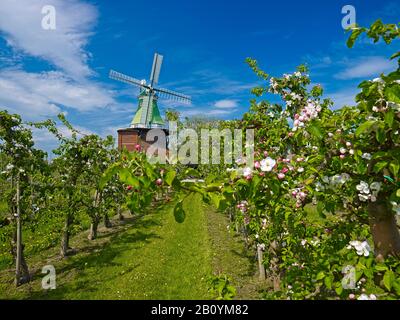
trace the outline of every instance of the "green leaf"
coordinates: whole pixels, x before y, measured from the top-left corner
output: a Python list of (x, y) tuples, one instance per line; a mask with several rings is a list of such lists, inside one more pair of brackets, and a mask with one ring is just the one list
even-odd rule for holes
[(317, 204), (317, 211), (320, 217), (325, 218), (326, 218), (325, 213), (324, 215), (325, 204), (321, 201), (320, 200)]
[(388, 291), (390, 291), (392, 288), (393, 284), (396, 279), (394, 272), (391, 270), (387, 270), (383, 278), (383, 282)]
[(389, 166), (389, 170), (390, 170), (396, 178), (398, 175), (399, 170), (400, 166), (399, 161), (397, 160), (395, 160), (391, 162)]
[(378, 264), (375, 266), (375, 270), (378, 271), (384, 271), (388, 270), (388, 267), (384, 264)]
[(391, 60), (396, 58), (400, 56), (400, 51), (394, 54), (390, 57)]
[(377, 163), (374, 166), (373, 172), (378, 173), (389, 164), (388, 163), (387, 161), (381, 161)]
[(324, 278), (324, 282), (326, 287), (329, 289), (333, 288), (332, 287), (333, 280), (333, 276), (328, 276)]
[(341, 282), (340, 281), (336, 283), (335, 286), (335, 290), (338, 295), (341, 295), (343, 291), (343, 286)]
[(356, 132), (356, 136), (359, 136), (365, 132), (370, 130), (371, 128), (376, 122), (375, 120), (370, 120), (363, 123), (357, 128)]
[(183, 208), (183, 201), (181, 200), (182, 201), (178, 201), (175, 206), (173, 211), (176, 222), (181, 223), (183, 223), (185, 219), (186, 214)]
[(137, 177), (133, 175), (131, 171), (127, 168), (122, 168), (118, 171), (121, 182), (122, 182), (135, 188), (138, 188), (139, 186), (139, 181)]
[(397, 83), (397, 85), (390, 87), (386, 87), (385, 91), (385, 95), (386, 95), (388, 101), (390, 101), (394, 102), (398, 104), (400, 103), (400, 87)]
[(320, 140), (323, 138), (323, 134), (321, 128), (315, 123), (310, 125), (307, 128), (308, 132), (313, 136)]
[(353, 29), (351, 34), (346, 43), (349, 48), (351, 48), (353, 47), (355, 42), (360, 35), (364, 30), (364, 28), (356, 28), (358, 29)]
[(392, 127), (393, 125), (394, 118), (395, 114), (393, 109), (390, 109), (385, 115), (385, 122), (389, 125), (387, 126)]
[(376, 131), (376, 139), (379, 143), (383, 144), (386, 140), (386, 134), (384, 128), (383, 128), (380, 126), (379, 126)]
[(214, 193), (210, 193), (210, 197), (212, 202), (217, 209), (219, 208), (220, 204), (221, 198), (218, 194)]
[(171, 186), (176, 176), (176, 171), (170, 170), (172, 171), (168, 171), (167, 175), (166, 173), (165, 182), (170, 186)]
[(120, 169), (119, 164), (115, 164), (108, 168), (103, 174), (100, 180), (100, 184), (99, 182), (100, 189), (103, 189), (107, 183), (111, 180), (114, 175), (117, 174)]
[(400, 279), (398, 279), (392, 284), (394, 291), (395, 289), (396, 294), (400, 296)]
[(320, 280), (324, 278), (325, 277), (325, 273), (322, 271), (320, 271), (317, 275), (316, 280)]

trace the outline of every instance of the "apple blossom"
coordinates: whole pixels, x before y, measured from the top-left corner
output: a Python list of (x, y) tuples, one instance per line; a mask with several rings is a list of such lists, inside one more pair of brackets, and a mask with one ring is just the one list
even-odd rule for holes
[(286, 167), (285, 167), (281, 169), (281, 173), (285, 174), (290, 170)]
[(361, 158), (362, 156), (362, 158), (367, 160), (371, 160), (372, 157), (370, 153), (365, 153), (363, 154), (362, 154)]
[(252, 169), (249, 167), (245, 167), (243, 170), (243, 176), (247, 178), (247, 177), (251, 176), (252, 172)]
[(273, 159), (269, 157), (268, 157), (265, 159), (261, 160), (260, 165), (261, 163), (261, 170), (265, 172), (269, 172), (272, 171), (272, 170), (276, 164), (276, 161)]
[(362, 256), (368, 257), (370, 253), (371, 249), (371, 248), (366, 240), (362, 242), (357, 240), (353, 241), (350, 241), (349, 245), (345, 248), (350, 249), (353, 247), (356, 250), (357, 254), (357, 255)]

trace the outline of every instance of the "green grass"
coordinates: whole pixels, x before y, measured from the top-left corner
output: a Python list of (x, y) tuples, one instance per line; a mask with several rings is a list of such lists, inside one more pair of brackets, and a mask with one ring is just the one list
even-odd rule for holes
[[(72, 246), (77, 249), (77, 254), (61, 261), (58, 257), (58, 248), (52, 248), (32, 257), (28, 262), (35, 274), (33, 281), (16, 289), (12, 283), (12, 270), (0, 272), (0, 298), (23, 299), (209, 299), (213, 298), (208, 291), (207, 277), (213, 273), (225, 273), (233, 278), (233, 283), (238, 289), (238, 298), (256, 298), (257, 294), (254, 284), (254, 264), (245, 253), (241, 240), (233, 237), (226, 229), (227, 222), (225, 216), (217, 213), (203, 204), (198, 196), (192, 196), (185, 202), (186, 220), (181, 224), (177, 223), (174, 218), (171, 205), (157, 208), (140, 218), (129, 218), (122, 224), (114, 220), (115, 226), (111, 229), (100, 228), (99, 238), (94, 241), (86, 240), (86, 232), (73, 237)], [(54, 264), (57, 274), (57, 290), (44, 291), (41, 287), (41, 268), (47, 264)]]

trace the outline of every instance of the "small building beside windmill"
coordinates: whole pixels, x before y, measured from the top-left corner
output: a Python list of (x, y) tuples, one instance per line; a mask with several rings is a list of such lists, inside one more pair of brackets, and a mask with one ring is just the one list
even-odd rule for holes
[(139, 94), (138, 101), (138, 105), (137, 110), (132, 120), (129, 128), (121, 129), (118, 130), (118, 147), (121, 151), (124, 147), (129, 151), (134, 151), (136, 145), (140, 145), (145, 151), (150, 145), (150, 143), (146, 141), (147, 132), (152, 129), (160, 129), (164, 131), (167, 136), (168, 134), (168, 130), (165, 126), (165, 122), (162, 118), (159, 110), (156, 96), (150, 96), (144, 90)]

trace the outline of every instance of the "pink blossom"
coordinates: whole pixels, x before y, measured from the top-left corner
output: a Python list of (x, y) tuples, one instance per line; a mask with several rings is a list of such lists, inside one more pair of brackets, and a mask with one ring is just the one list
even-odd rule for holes
[(301, 162), (305, 160), (304, 159), (303, 157), (300, 157), (296, 159), (297, 162)]
[(280, 173), (276, 176), (279, 177), (277, 178), (281, 180), (285, 178), (285, 174), (284, 173)]
[(141, 151), (141, 146), (138, 144), (135, 145), (135, 150), (137, 151)]
[(346, 157), (345, 154), (340, 154), (340, 159), (344, 159)]
[(294, 132), (289, 132), (288, 135), (290, 137), (294, 136)]
[(285, 167), (281, 169), (281, 173), (285, 174), (290, 170), (286, 167)]
[(162, 179), (161, 180), (160, 178), (156, 180), (156, 184), (157, 186), (161, 186), (163, 182)]
[(259, 161), (257, 161), (254, 163), (254, 167), (257, 169), (261, 168), (259, 167), (261, 166)]
[(264, 151), (263, 155), (264, 153), (264, 157), (267, 157), (268, 156), (268, 152), (266, 151)]

